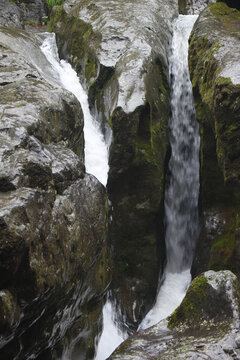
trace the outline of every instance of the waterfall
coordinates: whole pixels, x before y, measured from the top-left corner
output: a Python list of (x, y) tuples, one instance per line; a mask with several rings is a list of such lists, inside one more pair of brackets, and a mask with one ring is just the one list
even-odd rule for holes
[(128, 335), (127, 332), (120, 329), (119, 324), (119, 318), (116, 305), (112, 301), (108, 300), (107, 301), (103, 308), (103, 329), (98, 343), (96, 348), (97, 348), (95, 360), (104, 360), (108, 358), (112, 353), (123, 341), (127, 339)]
[(165, 218), (166, 232), (165, 236), (166, 248), (166, 265), (160, 287), (155, 304), (140, 324), (140, 328), (143, 329), (153, 325), (162, 319), (170, 315), (181, 302), (191, 281), (190, 269), (195, 245), (199, 230), (198, 209), (199, 181), (199, 146), (200, 142), (198, 125), (195, 116), (195, 112), (193, 103), (192, 88), (189, 77), (188, 66), (188, 39), (197, 15), (181, 15), (174, 21), (172, 46), (169, 61), (169, 68), (171, 84), (171, 115), (169, 120), (170, 138), (170, 142), (172, 151), (169, 166), (165, 195)]
[(107, 182), (108, 172), (109, 167), (108, 164), (108, 148), (104, 140), (104, 137), (100, 129), (100, 125), (92, 118), (89, 108), (88, 101), (88, 97), (82, 86), (76, 73), (69, 63), (63, 60), (59, 60), (55, 37), (55, 33), (45, 33), (45, 39), (40, 48), (52, 66), (54, 72), (58, 75), (60, 82), (63, 87), (71, 92), (76, 96), (80, 103), (84, 114), (84, 128), (85, 150), (85, 162), (86, 172), (92, 174), (105, 186)]

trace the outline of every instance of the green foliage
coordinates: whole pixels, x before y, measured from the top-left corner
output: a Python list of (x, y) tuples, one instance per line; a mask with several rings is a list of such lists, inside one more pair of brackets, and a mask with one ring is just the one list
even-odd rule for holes
[(45, 1), (47, 5), (49, 10), (51, 10), (55, 5), (59, 5), (63, 4), (64, 0), (45, 0)]

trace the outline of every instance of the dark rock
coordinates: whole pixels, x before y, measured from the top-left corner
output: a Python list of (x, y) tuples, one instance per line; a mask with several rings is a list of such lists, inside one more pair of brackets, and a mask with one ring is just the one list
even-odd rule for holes
[(17, 27), (22, 28), (23, 26), (23, 13), (16, 4), (7, 0), (1, 0), (0, 5), (0, 26), (5, 27), (13, 28)]

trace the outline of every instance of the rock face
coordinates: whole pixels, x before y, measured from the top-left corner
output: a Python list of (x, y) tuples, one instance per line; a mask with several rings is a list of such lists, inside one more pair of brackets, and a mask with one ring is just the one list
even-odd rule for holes
[[(0, 79), (0, 248), (0, 357), (6, 359), (10, 358), (21, 359), (31, 356), (49, 358), (55, 352), (59, 358), (67, 346), (70, 356), (79, 352), (86, 357), (92, 356), (94, 349), (94, 337), (98, 331), (98, 321), (101, 315), (101, 298), (110, 280), (107, 237), (108, 217), (108, 202), (105, 188), (92, 176), (85, 173), (83, 146), (83, 117), (80, 105), (75, 97), (61, 87), (51, 72), (51, 68), (39, 48), (39, 38), (31, 36), (21, 30), (0, 28), (0, 56), (1, 60)], [(70, 344), (74, 338), (74, 345)]]
[(208, 271), (195, 279), (190, 286), (182, 303), (167, 320), (163, 320), (156, 325), (146, 330), (139, 332), (120, 345), (118, 349), (109, 358), (109, 360), (125, 360), (162, 359), (166, 360), (177, 359), (191, 360), (204, 359), (223, 359), (238, 358), (240, 354), (239, 345), (239, 322), (240, 300), (239, 283), (235, 275), (229, 271), (219, 271), (221, 272)]
[[(111, 240), (114, 246), (115, 262), (114, 283), (120, 299), (132, 321), (134, 317), (138, 318), (143, 310), (141, 305), (143, 298), (147, 308), (154, 298), (158, 279), (159, 268), (164, 256), (162, 213), (164, 180), (164, 171), (166, 163), (168, 147), (167, 124), (169, 113), (169, 101), (168, 52), (171, 39), (171, 21), (177, 14), (177, 2), (173, 0), (169, 2), (147, 1), (120, 1), (108, 2), (99, 0), (94, 2), (69, 0), (56, 10), (50, 23), (50, 29), (56, 32), (61, 55), (71, 61), (88, 89), (91, 108), (104, 128), (106, 123), (110, 124), (112, 131), (112, 143), (110, 148), (108, 192), (113, 207), (111, 229)], [(132, 315), (132, 304), (137, 299), (136, 313)]]
[(23, 27), (23, 14), (21, 10), (19, 9), (17, 5), (7, 0), (1, 0), (0, 7), (0, 26), (7, 27), (13, 27), (11, 28), (18, 27)]
[(198, 14), (208, 5), (217, 1), (215, 0), (180, 0), (178, 1), (179, 9), (179, 13), (182, 14), (189, 14), (193, 15), (194, 14)]
[(240, 49), (239, 35), (240, 31), (240, 12), (235, 9), (229, 8), (225, 3), (217, 3), (209, 6), (202, 12), (194, 27), (191, 37), (189, 51), (189, 65), (197, 116), (200, 124), (201, 144), (201, 192), (200, 197), (203, 216), (203, 226), (193, 266), (193, 274), (195, 275), (207, 269), (229, 269), (239, 275), (239, 214), (240, 204), (239, 200), (240, 190), (240, 144), (239, 140), (240, 132), (240, 67), (239, 63)]
[(14, 0), (10, 2), (9, 0), (1, 0), (0, 7), (0, 26), (11, 28), (23, 28), (27, 25), (32, 25), (36, 26), (41, 24), (41, 20), (43, 16), (46, 16), (46, 12), (44, 6), (43, 0)]

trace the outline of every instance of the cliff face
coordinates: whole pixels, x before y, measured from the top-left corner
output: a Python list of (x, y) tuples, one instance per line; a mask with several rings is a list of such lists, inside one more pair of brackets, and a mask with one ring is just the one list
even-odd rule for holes
[[(169, 112), (168, 50), (171, 39), (171, 30), (170, 23), (177, 14), (177, 1), (166, 2), (124, 1), (107, 2), (98, 0), (91, 4), (87, 1), (66, 1), (63, 6), (56, 9), (50, 23), (50, 29), (56, 32), (61, 56), (69, 58), (88, 89), (91, 109), (103, 126), (107, 122), (112, 128), (112, 141), (110, 149), (108, 191), (113, 210), (110, 235), (114, 250), (114, 284), (120, 300), (132, 321), (143, 312), (142, 302), (146, 308), (153, 302), (158, 280), (159, 266), (163, 264), (164, 253), (163, 236), (163, 195), (165, 167), (168, 148), (167, 123)], [(136, 313), (132, 315), (132, 304), (137, 300)]]
[(189, 64), (197, 115), (200, 124), (201, 142), (201, 192), (200, 196), (203, 219), (203, 226), (193, 268), (194, 275), (206, 269), (230, 269), (239, 275), (239, 230), (240, 158), (240, 145), (239, 141), (240, 133), (240, 83), (239, 50), (240, 12), (227, 6), (223, 3), (215, 3), (202, 12), (194, 27), (190, 41), (189, 58)]
[[(86, 326), (90, 332), (82, 336), (80, 349), (83, 354), (94, 352), (94, 337), (98, 332), (98, 321), (101, 315), (101, 303), (102, 295), (110, 280), (107, 237), (108, 221), (108, 204), (106, 190), (94, 177), (85, 173), (84, 162), (83, 116), (79, 102), (72, 94), (63, 89), (52, 76), (50, 66), (39, 48), (40, 38), (28, 34), (19, 28), (13, 29), (10, 22), (11, 29), (0, 27), (0, 56), (1, 60), (0, 79), (0, 233), (0, 308), (1, 358), (27, 358), (30, 347), (37, 357), (47, 347), (49, 355), (58, 342), (59, 355), (65, 346), (69, 346), (67, 338), (61, 345), (62, 338), (67, 334), (70, 344), (73, 337), (77, 343), (76, 328), (80, 334)], [(96, 305), (92, 308), (87, 307), (90, 302)], [(19, 25), (16, 17), (15, 26)]]

